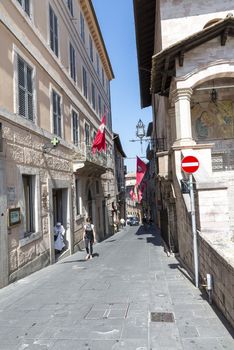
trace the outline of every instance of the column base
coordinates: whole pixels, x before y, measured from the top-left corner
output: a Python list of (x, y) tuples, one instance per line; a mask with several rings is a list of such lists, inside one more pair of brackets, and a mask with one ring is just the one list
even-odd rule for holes
[(185, 147), (192, 146), (196, 145), (196, 143), (193, 139), (189, 138), (184, 139), (186, 138), (182, 139), (180, 139), (175, 141), (172, 146), (173, 147), (182, 147), (187, 146)]

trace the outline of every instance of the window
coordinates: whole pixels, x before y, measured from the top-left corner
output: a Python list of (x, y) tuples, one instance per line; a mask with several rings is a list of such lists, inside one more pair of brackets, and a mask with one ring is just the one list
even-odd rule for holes
[(35, 176), (31, 175), (26, 175), (22, 174), (23, 186), (24, 197), (25, 211), (25, 215), (24, 220), (26, 237), (29, 233), (35, 232), (35, 215), (34, 211), (35, 205)]
[(33, 71), (31, 67), (19, 56), (18, 57), (18, 114), (30, 120), (33, 120), (33, 88), (32, 75)]
[(30, 0), (18, 0), (18, 1), (24, 10), (27, 14), (29, 17), (30, 15)]
[(96, 103), (95, 99), (96, 101), (96, 98), (95, 87), (93, 83), (91, 85), (91, 97), (92, 105), (93, 109), (95, 109)]
[(102, 84), (104, 87), (104, 71), (102, 67)]
[(67, 5), (70, 12), (73, 17), (73, 0), (67, 0)]
[(61, 102), (61, 98), (53, 89), (52, 93), (53, 109), (53, 130), (54, 134), (61, 137), (61, 108), (60, 104)]
[(101, 97), (102, 96), (98, 95), (98, 112), (101, 117), (102, 112), (101, 109)]
[(85, 123), (85, 143), (87, 147), (90, 143), (90, 129), (89, 125)]
[(73, 138), (73, 142), (77, 147), (79, 140), (79, 126), (78, 117), (77, 113), (73, 110), (72, 111), (72, 122)]
[(80, 35), (83, 42), (85, 43), (85, 26), (83, 14), (80, 12)]
[(71, 43), (70, 44), (69, 50), (70, 54), (70, 73), (71, 77), (74, 81), (75, 83), (76, 81), (76, 57), (75, 50)]
[(49, 7), (49, 12), (50, 30), (50, 46), (53, 52), (58, 56), (58, 22), (57, 17), (54, 12), (50, 5)]
[(93, 62), (93, 42), (90, 34), (89, 36), (89, 42), (90, 56), (91, 61)]
[(86, 99), (87, 97), (88, 90), (87, 87), (87, 73), (84, 67), (83, 68), (83, 93), (85, 97)]
[(96, 53), (96, 57), (97, 71), (98, 77), (100, 73), (100, 66), (99, 57), (98, 53)]

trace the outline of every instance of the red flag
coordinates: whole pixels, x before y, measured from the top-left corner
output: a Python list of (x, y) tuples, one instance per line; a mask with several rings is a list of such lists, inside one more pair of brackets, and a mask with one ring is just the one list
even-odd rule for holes
[(130, 191), (130, 196), (133, 202), (136, 198), (136, 196), (132, 188)]
[(102, 118), (101, 123), (101, 125), (99, 126), (97, 134), (93, 142), (92, 147), (92, 152), (95, 153), (97, 149), (100, 153), (101, 150), (106, 150), (105, 132), (106, 118), (105, 114)]
[(141, 203), (142, 199), (142, 195), (143, 193), (139, 187), (138, 190), (138, 202)]
[(136, 186), (138, 186), (141, 182), (145, 174), (146, 170), (146, 164), (138, 157), (137, 156), (136, 178)]

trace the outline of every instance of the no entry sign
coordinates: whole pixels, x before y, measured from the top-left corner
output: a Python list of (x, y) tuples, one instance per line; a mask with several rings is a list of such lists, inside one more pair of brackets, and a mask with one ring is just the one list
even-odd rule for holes
[(199, 163), (198, 159), (194, 156), (188, 156), (184, 157), (181, 164), (183, 171), (185, 171), (187, 173), (193, 173), (197, 171), (199, 167)]

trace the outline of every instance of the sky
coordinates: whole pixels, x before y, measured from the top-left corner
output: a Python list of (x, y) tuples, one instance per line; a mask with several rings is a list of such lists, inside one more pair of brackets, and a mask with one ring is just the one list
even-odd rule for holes
[(125, 160), (125, 164), (128, 172), (136, 172), (136, 155), (146, 162), (145, 155), (145, 150), (147, 146), (147, 142), (142, 142), (142, 150), (140, 142), (130, 142), (131, 139), (136, 139), (136, 124), (140, 118), (145, 125), (147, 131), (148, 124), (152, 119), (152, 114), (151, 107), (142, 109), (141, 110), (140, 99), (137, 59), (135, 32), (133, 5), (133, 0), (92, 0), (93, 4), (102, 34), (112, 66), (114, 72), (115, 78), (111, 83), (111, 97), (112, 119), (113, 132), (119, 134), (122, 146), (125, 153), (128, 158), (135, 158)]

